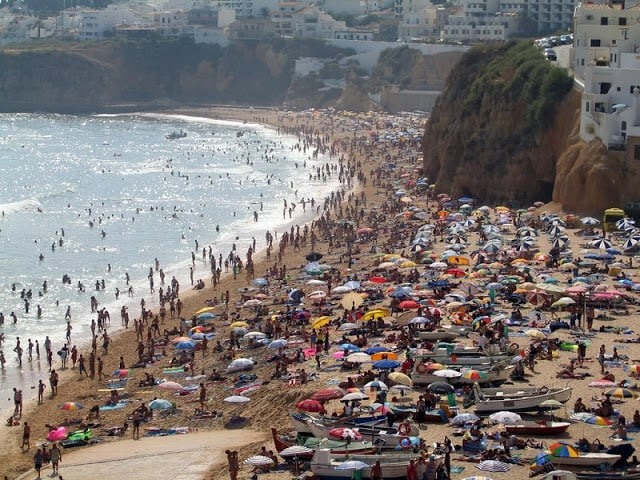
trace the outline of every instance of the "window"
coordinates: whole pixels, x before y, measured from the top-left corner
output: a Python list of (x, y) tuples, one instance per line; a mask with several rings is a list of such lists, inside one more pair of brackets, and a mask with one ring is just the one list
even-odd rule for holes
[(587, 113), (590, 111), (590, 102), (587, 101), (586, 104), (585, 109)]
[(634, 144), (634, 159), (639, 160), (640, 160), (640, 144), (636, 144), (635, 146)]
[(638, 87), (638, 86), (631, 85), (629, 91), (630, 94), (633, 94), (634, 93), (634, 89)]
[(590, 44), (591, 47), (600, 47), (601, 45), (601, 41), (598, 39), (591, 39)]
[(621, 131), (626, 131), (627, 127), (627, 122), (625, 121), (621, 121)]
[(618, 25), (623, 26), (627, 25), (627, 18), (625, 17), (620, 17), (618, 20)]
[(607, 24), (608, 26), (608, 17), (601, 17), (600, 21), (600, 25), (606, 26)]

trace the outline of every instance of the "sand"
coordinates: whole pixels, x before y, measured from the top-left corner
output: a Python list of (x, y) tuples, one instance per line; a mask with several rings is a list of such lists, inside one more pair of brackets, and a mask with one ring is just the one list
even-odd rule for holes
[[(223, 383), (207, 382), (207, 409), (223, 412), (222, 418), (195, 420), (192, 415), (198, 403), (196, 393), (178, 398), (156, 389), (134, 387), (143, 374), (136, 369), (127, 389), (134, 402), (125, 409), (105, 413), (100, 421), (104, 426), (121, 425), (135, 407), (156, 397), (166, 398), (178, 405), (178, 412), (163, 419), (156, 415), (149, 425), (156, 427), (188, 427), (195, 430), (209, 430), (225, 436), (224, 422), (235, 413), (250, 419), (250, 429), (266, 433), (272, 426), (283, 432), (292, 430), (287, 416), (296, 401), (307, 397), (314, 391), (345, 378), (346, 374), (328, 368), (336, 362), (330, 356), (324, 358), (318, 379), (306, 385), (288, 386), (286, 382), (274, 380), (250, 395), (251, 401), (243, 406), (226, 405), (222, 399), (232, 394), (232, 375)], [(341, 147), (345, 158), (356, 158), (362, 162), (357, 171), (367, 178), (367, 185), (358, 187), (358, 192), (363, 192), (367, 202), (357, 209), (346, 201), (331, 213), (333, 219), (355, 219), (357, 228), (367, 226), (374, 229), (377, 248), (386, 253), (408, 253), (408, 245), (416, 230), (423, 222), (395, 216), (403, 211), (396, 205), (372, 221), (371, 212), (381, 212), (383, 205), (406, 180), (419, 177), (419, 145), (409, 149), (405, 142), (397, 145), (388, 142), (372, 149)], [(226, 108), (222, 109), (192, 109), (178, 113), (263, 123), (276, 126), (301, 127), (331, 135), (333, 140), (343, 140), (346, 144), (355, 135), (359, 138), (370, 136), (370, 131), (394, 130), (393, 126), (376, 125), (375, 117), (316, 113), (287, 113), (271, 110)], [(105, 385), (95, 380), (79, 380), (77, 371), (67, 370), (64, 374), (58, 397), (52, 400), (47, 397), (43, 406), (27, 406), (23, 419), (32, 424), (32, 443), (43, 443), (47, 432), (45, 424), (83, 418), (88, 411), (63, 412), (57, 406), (64, 401), (73, 400), (89, 405), (103, 402), (107, 393), (97, 391)], [(598, 332), (594, 334), (584, 367), (576, 371), (592, 375), (583, 380), (572, 380), (573, 396), (567, 408), (554, 412), (557, 418), (567, 417), (575, 399), (581, 396), (588, 407), (601, 392), (588, 386), (589, 382), (600, 377), (599, 366), (595, 359), (599, 345), (604, 344), (610, 354), (614, 343), (631, 364), (640, 357), (639, 344), (616, 343), (636, 335)], [(374, 269), (379, 257), (369, 252), (374, 239), (357, 243), (352, 247), (352, 265), (349, 269), (349, 256), (339, 228), (334, 228), (335, 236), (331, 248), (326, 237), (320, 237), (315, 249), (325, 255), (322, 261), (334, 266), (343, 277), (354, 274), (364, 278)], [(182, 316), (189, 318), (209, 301), (228, 289), (231, 297), (229, 313), (238, 313), (238, 319), (252, 320), (253, 311), (241, 307), (239, 290), (251, 286), (251, 280), (241, 273), (235, 281), (227, 275), (215, 291), (210, 288), (181, 297), (186, 305)], [(33, 448), (26, 454), (20, 453), (21, 427), (2, 427), (0, 435), (5, 447), (0, 455), (0, 473), (12, 478), (31, 467)], [(287, 289), (295, 287), (311, 290), (301, 269), (307, 262), (303, 257), (311, 250), (309, 244), (297, 251), (287, 247), (281, 262), (288, 267), (289, 279), (271, 283), (268, 293), (269, 299), (286, 296)], [(538, 360), (534, 373), (527, 371), (527, 384), (552, 386), (565, 385), (569, 381), (556, 378), (560, 365), (568, 363), (576, 354), (562, 351), (552, 360)], [(116, 368), (119, 356), (124, 356), (127, 365), (136, 361), (135, 336), (131, 330), (119, 334), (113, 343), (104, 370), (109, 373)], [(595, 320), (594, 329), (601, 326), (637, 328), (638, 310), (630, 304), (627, 312), (596, 311), (605, 318)], [(600, 440), (606, 444), (620, 443), (610, 439), (611, 430), (580, 423), (570, 426), (569, 435), (561, 440), (570, 441), (583, 437)], [(270, 378), (274, 366), (267, 361), (275, 352), (264, 348), (238, 352), (238, 356), (251, 356), (258, 362), (253, 371), (264, 381)], [(229, 361), (210, 351), (207, 357), (197, 354), (196, 371), (204, 368), (207, 374), (214, 368), (223, 371)], [(427, 444), (452, 435), (452, 428), (447, 425), (431, 424), (422, 432)], [(259, 451), (262, 445), (273, 451), (273, 443), (252, 438), (238, 451), (241, 460)], [(455, 453), (452, 464), (465, 470), (452, 476), (454, 480), (480, 474), (473, 463), (460, 461)], [(486, 474), (493, 478), (526, 478), (530, 472), (527, 466), (514, 466), (509, 472)], [(372, 172), (389, 159), (397, 163), (396, 170), (383, 174), (374, 186)], [(413, 196), (404, 207), (414, 206), (434, 210), (438, 205), (420, 196)], [(615, 405), (628, 419), (632, 418), (639, 401), (633, 399)], [(256, 276), (262, 276), (277, 257), (277, 247), (271, 262), (267, 263), (263, 253), (256, 258)], [(223, 461), (215, 466), (203, 478), (229, 478)], [(163, 375), (160, 367), (168, 365), (169, 357), (146, 369), (158, 378), (179, 379)], [(577, 229), (567, 229), (575, 253), (580, 252), (580, 244), (588, 243), (576, 237)], [(230, 324), (235, 318), (224, 323), (216, 322), (220, 338), (227, 338)], [(541, 252), (549, 252), (549, 239), (542, 234), (538, 243)], [(617, 380), (629, 378), (624, 368), (612, 368)], [(438, 241), (431, 247), (436, 256), (445, 249), (445, 242)], [(511, 304), (500, 301), (496, 310), (511, 314)], [(564, 339), (573, 338), (568, 330), (558, 330), (552, 336)], [(126, 453), (128, 446), (112, 437), (99, 437), (105, 442), (122, 443), (121, 451)], [(550, 273), (563, 283), (569, 275), (553, 269)], [(251, 467), (242, 466), (239, 478), (249, 478), (252, 474)], [(518, 452), (525, 458), (532, 458), (540, 450), (531, 449)], [(524, 349), (531, 339), (515, 336), (514, 340)], [(309, 372), (315, 371), (315, 362), (311, 359), (301, 366)], [(365, 210), (365, 219), (356, 219), (352, 212), (361, 208)], [(291, 473), (268, 473), (269, 477), (291, 478)], [(636, 278), (637, 270), (624, 268), (627, 278)], [(474, 233), (468, 243), (475, 248), (478, 238)], [(268, 305), (273, 312), (283, 309), (283, 305)], [(540, 274), (545, 269), (542, 264), (533, 264)], [(332, 402), (330, 409), (339, 409), (339, 402)], [(614, 278), (607, 278), (606, 284), (614, 286)], [(342, 313), (342, 308), (334, 308), (335, 316)], [(543, 205), (533, 214), (540, 214), (545, 210)], [(165, 326), (169, 328), (178, 322), (174, 320)], [(381, 303), (388, 306), (390, 299), (386, 298)], [(568, 314), (560, 312), (558, 317), (566, 318)], [(138, 442), (144, 445), (149, 439), (144, 438)], [(523, 308), (526, 316), (531, 308)], [(547, 443), (559, 440), (548, 438)], [(224, 307), (215, 307), (221, 313)]]

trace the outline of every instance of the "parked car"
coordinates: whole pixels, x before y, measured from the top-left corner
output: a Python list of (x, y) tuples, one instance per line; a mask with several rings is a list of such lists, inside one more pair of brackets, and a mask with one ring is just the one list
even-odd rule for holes
[(557, 61), (557, 55), (555, 50), (551, 48), (547, 48), (544, 50), (544, 54), (547, 60), (552, 61)]

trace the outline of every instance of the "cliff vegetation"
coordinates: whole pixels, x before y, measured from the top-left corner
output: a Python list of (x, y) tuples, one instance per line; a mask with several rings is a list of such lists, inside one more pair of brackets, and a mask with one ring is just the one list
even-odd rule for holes
[(541, 52), (526, 42), (512, 42), (501, 46), (476, 47), (467, 52), (449, 74), (445, 89), (436, 104), (426, 128), (423, 143), (425, 173), (436, 185), (437, 189), (455, 196), (469, 195), (487, 202), (509, 201), (513, 204), (525, 204), (540, 200), (545, 201), (551, 200), (556, 174), (556, 161), (565, 148), (569, 133), (561, 137), (557, 133), (568, 129), (557, 123), (556, 113), (564, 102), (577, 101), (568, 95), (572, 87), (572, 80), (565, 70), (555, 67), (544, 58)]

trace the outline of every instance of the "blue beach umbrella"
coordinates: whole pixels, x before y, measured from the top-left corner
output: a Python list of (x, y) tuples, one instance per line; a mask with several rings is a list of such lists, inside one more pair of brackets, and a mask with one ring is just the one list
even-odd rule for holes
[(185, 340), (180, 342), (179, 342), (175, 345), (175, 349), (178, 350), (191, 350), (195, 349), (196, 345), (196, 343), (192, 341), (189, 341)]
[(376, 345), (369, 348), (365, 350), (365, 354), (366, 353), (370, 355), (377, 353), (385, 352), (389, 352), (390, 350), (386, 347), (380, 345)]
[(393, 360), (385, 359), (376, 362), (372, 364), (373, 369), (388, 370), (398, 368), (401, 364), (400, 362)]

